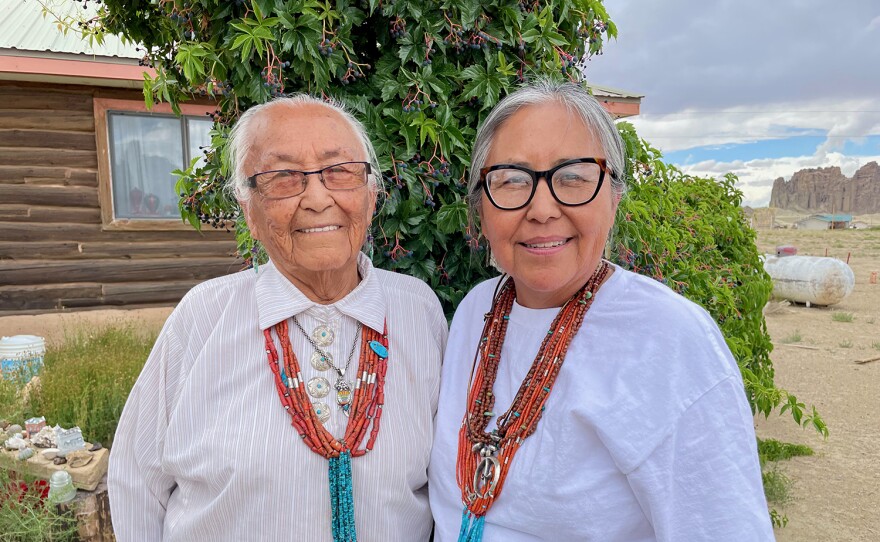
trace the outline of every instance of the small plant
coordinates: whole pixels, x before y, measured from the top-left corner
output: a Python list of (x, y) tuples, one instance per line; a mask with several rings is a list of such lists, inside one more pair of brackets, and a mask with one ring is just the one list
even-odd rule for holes
[[(758, 449), (759, 459), (762, 466), (762, 479), (766, 498), (769, 504), (783, 507), (792, 501), (791, 490), (793, 482), (778, 469), (776, 462), (798, 456), (809, 456), (814, 454), (813, 450), (807, 446), (782, 442), (774, 439), (762, 439), (758, 438)], [(789, 519), (775, 508), (771, 508), (769, 512), (773, 528), (781, 528), (786, 526)]]
[(785, 344), (798, 343), (802, 341), (802, 337), (799, 331), (797, 329), (795, 332), (788, 336), (782, 339), (782, 343)]
[(77, 528), (72, 511), (59, 513), (55, 506), (49, 505), (46, 501), (49, 489), (47, 482), (29, 477), (15, 475), (11, 476), (6, 470), (0, 468), (0, 540), (12, 542), (64, 542), (77, 540)]
[(797, 444), (787, 443), (774, 439), (762, 439), (758, 438), (758, 448), (759, 458), (762, 464), (783, 460), (787, 460), (793, 457), (804, 456), (812, 456), (814, 452), (809, 446)]
[(30, 408), (33, 413), (43, 416), (52, 424), (57, 424), (63, 427), (79, 426), (87, 440), (110, 446), (124, 405), (130, 391), (155, 341), (155, 337), (142, 337), (132, 326), (122, 327), (110, 327), (96, 331), (80, 330), (67, 337), (62, 346), (50, 348), (45, 355), (40, 388), (32, 396)]
[(880, 341), (874, 341), (876, 342), (872, 342), (872, 347), (876, 350), (880, 350)]
[(853, 346), (853, 342), (851, 340), (847, 339), (843, 341), (841, 341), (838, 345), (839, 347), (844, 348), (850, 348)]
[(832, 320), (836, 322), (842, 322), (849, 323), (853, 322), (854, 318), (853, 313), (840, 311), (836, 311), (832, 313)]
[(783, 506), (791, 502), (791, 489), (793, 485), (792, 480), (779, 470), (777, 465), (774, 465), (770, 468), (762, 473), (762, 477), (765, 493), (768, 503)]

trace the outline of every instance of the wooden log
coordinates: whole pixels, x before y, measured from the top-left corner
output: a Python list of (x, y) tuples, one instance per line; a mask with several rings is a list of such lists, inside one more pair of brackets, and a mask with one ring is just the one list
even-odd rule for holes
[(66, 206), (99, 208), (97, 188), (74, 186), (52, 186), (21, 184), (0, 184), (0, 201), (9, 204), (23, 204), (39, 206)]
[(4, 129), (0, 132), (0, 147), (34, 147), (96, 151), (96, 140), (93, 134), (86, 132), (71, 132), (47, 130), (32, 130)]
[(92, 112), (66, 111), (52, 111), (50, 115), (45, 109), (23, 109), (9, 110), (0, 109), (0, 129), (44, 129), (49, 126), (56, 130), (90, 132), (94, 133), (95, 129), (94, 117)]
[(38, 164), (45, 166), (59, 166), (73, 168), (84, 168), (97, 169), (97, 152), (89, 150), (73, 150), (62, 148), (22, 147), (0, 147), (0, 164), (11, 166), (19, 165), (24, 166)]
[(203, 229), (201, 233), (191, 229), (164, 231), (144, 231), (104, 230), (101, 225), (83, 224), (57, 224), (17, 223), (9, 222), (0, 227), (0, 241), (17, 242), (74, 241), (81, 242), (96, 241), (119, 242), (169, 242), (198, 241), (207, 242), (226, 241), (234, 239), (234, 232), (219, 231), (208, 228)]
[(103, 288), (102, 305), (125, 305), (145, 303), (177, 302), (193, 287), (204, 280), (192, 280), (188, 281), (150, 282), (105, 284)]
[[(82, 298), (87, 299), (99, 299), (103, 294), (102, 285), (97, 283), (74, 283), (57, 285), (35, 284), (14, 286), (0, 285), (0, 311), (13, 311), (43, 309), (60, 309), (64, 307), (62, 300)], [(5, 273), (1, 270), (0, 277)], [(1, 265), (5, 268), (5, 262)]]
[(67, 242), (42, 242), (30, 243), (8, 242), (0, 242), (0, 260), (37, 259), (80, 259), (84, 257), (81, 251), (81, 244), (76, 242), (69, 241)]
[(70, 186), (88, 186), (97, 187), (97, 171), (92, 169), (73, 169), (65, 167), (6, 166), (0, 165), (0, 184), (46, 184)]
[(26, 205), (6, 205), (0, 204), (0, 220), (21, 221), (28, 221), (30, 207)]
[(101, 224), (100, 208), (92, 207), (34, 206), (23, 204), (0, 204), (0, 221), (50, 223), (72, 223)]
[(0, 86), (0, 105), (5, 109), (31, 109), (43, 111), (49, 110), (62, 111), (76, 111), (89, 112), (93, 111), (93, 105), (91, 93), (87, 91), (76, 92), (62, 86), (54, 89), (43, 85), (38, 87), (11, 86), (7, 85)]
[(28, 260), (4, 261), (0, 276), (0, 284), (13, 285), (40, 285), (91, 282), (107, 283), (114, 282), (167, 281), (202, 280), (239, 271), (240, 265), (231, 258), (165, 258), (161, 259), (69, 261), (58, 262), (54, 261)]
[(868, 359), (858, 360), (854, 361), (854, 363), (859, 364), (865, 364), (876, 361), (880, 360), (880, 357), (873, 357)]
[(811, 346), (802, 345), (786, 343), (782, 343), (781, 346), (784, 346), (797, 348), (811, 350), (820, 350), (820, 348)]
[(235, 258), (237, 245), (234, 241), (221, 240), (219, 241), (187, 241), (170, 243), (166, 242), (88, 242), (82, 243), (71, 241), (22, 243), (14, 242), (0, 242), (0, 260), (40, 259), (52, 260), (137, 259), (183, 257), (226, 257)]

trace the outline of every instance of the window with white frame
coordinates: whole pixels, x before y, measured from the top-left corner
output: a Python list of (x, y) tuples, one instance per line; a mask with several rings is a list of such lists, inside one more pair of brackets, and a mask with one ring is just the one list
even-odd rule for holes
[(175, 189), (177, 177), (171, 173), (178, 169), (185, 169), (193, 158), (201, 156), (200, 147), (210, 144), (209, 132), (213, 122), (205, 117), (125, 111), (108, 110), (106, 114), (113, 215), (113, 219), (156, 220), (179, 220), (178, 202), (179, 196)]

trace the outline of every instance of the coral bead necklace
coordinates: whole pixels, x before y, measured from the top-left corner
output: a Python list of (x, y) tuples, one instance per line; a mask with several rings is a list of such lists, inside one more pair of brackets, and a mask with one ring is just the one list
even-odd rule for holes
[[(334, 542), (356, 542), (351, 465), (351, 458), (363, 455), (372, 450), (378, 434), (384, 402), (384, 388), (388, 356), (387, 323), (382, 334), (364, 325), (363, 329), (357, 379), (354, 384), (353, 396), (348, 411), (349, 419), (343, 439), (337, 439), (324, 427), (308, 397), (298, 361), (291, 347), (288, 324), (286, 320), (264, 331), (266, 351), (281, 403), (291, 416), (291, 423), (305, 443), (314, 452), (328, 459), (332, 531)], [(273, 328), (278, 339), (282, 353), (283, 369), (279, 363), (279, 356), (271, 334)], [(366, 446), (360, 448), (366, 438)]]
[(543, 414), (545, 405), (564, 361), (569, 346), (580, 327), (599, 287), (611, 271), (607, 262), (601, 262), (586, 284), (565, 303), (556, 316), (513, 400), (509, 410), (498, 416), (496, 429), (486, 433), (494, 404), (493, 386), (496, 378), (510, 313), (516, 296), (513, 280), (504, 281), (494, 299), (490, 312), (486, 314), (484, 327), (475, 357), (467, 398), (467, 404), (459, 435), (457, 463), (457, 481), (461, 490), (464, 507), (459, 542), (479, 542), (482, 538), (485, 515), (501, 492), (513, 458), (525, 439), (534, 433)]

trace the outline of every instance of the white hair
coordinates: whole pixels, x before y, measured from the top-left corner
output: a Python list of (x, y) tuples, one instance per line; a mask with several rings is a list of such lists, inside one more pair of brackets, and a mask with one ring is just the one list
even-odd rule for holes
[(229, 174), (224, 187), (239, 201), (248, 201), (251, 195), (251, 189), (248, 185), (248, 175), (244, 168), (245, 162), (252, 151), (254, 138), (252, 132), (255, 120), (260, 116), (280, 107), (284, 107), (292, 109), (307, 105), (317, 105), (325, 107), (341, 115), (362, 143), (367, 160), (370, 164), (372, 172), (368, 179), (368, 184), (373, 193), (378, 192), (381, 171), (375, 151), (363, 125), (345, 107), (342, 103), (334, 99), (325, 100), (303, 93), (279, 97), (265, 103), (253, 106), (242, 114), (230, 132), (227, 148)]

